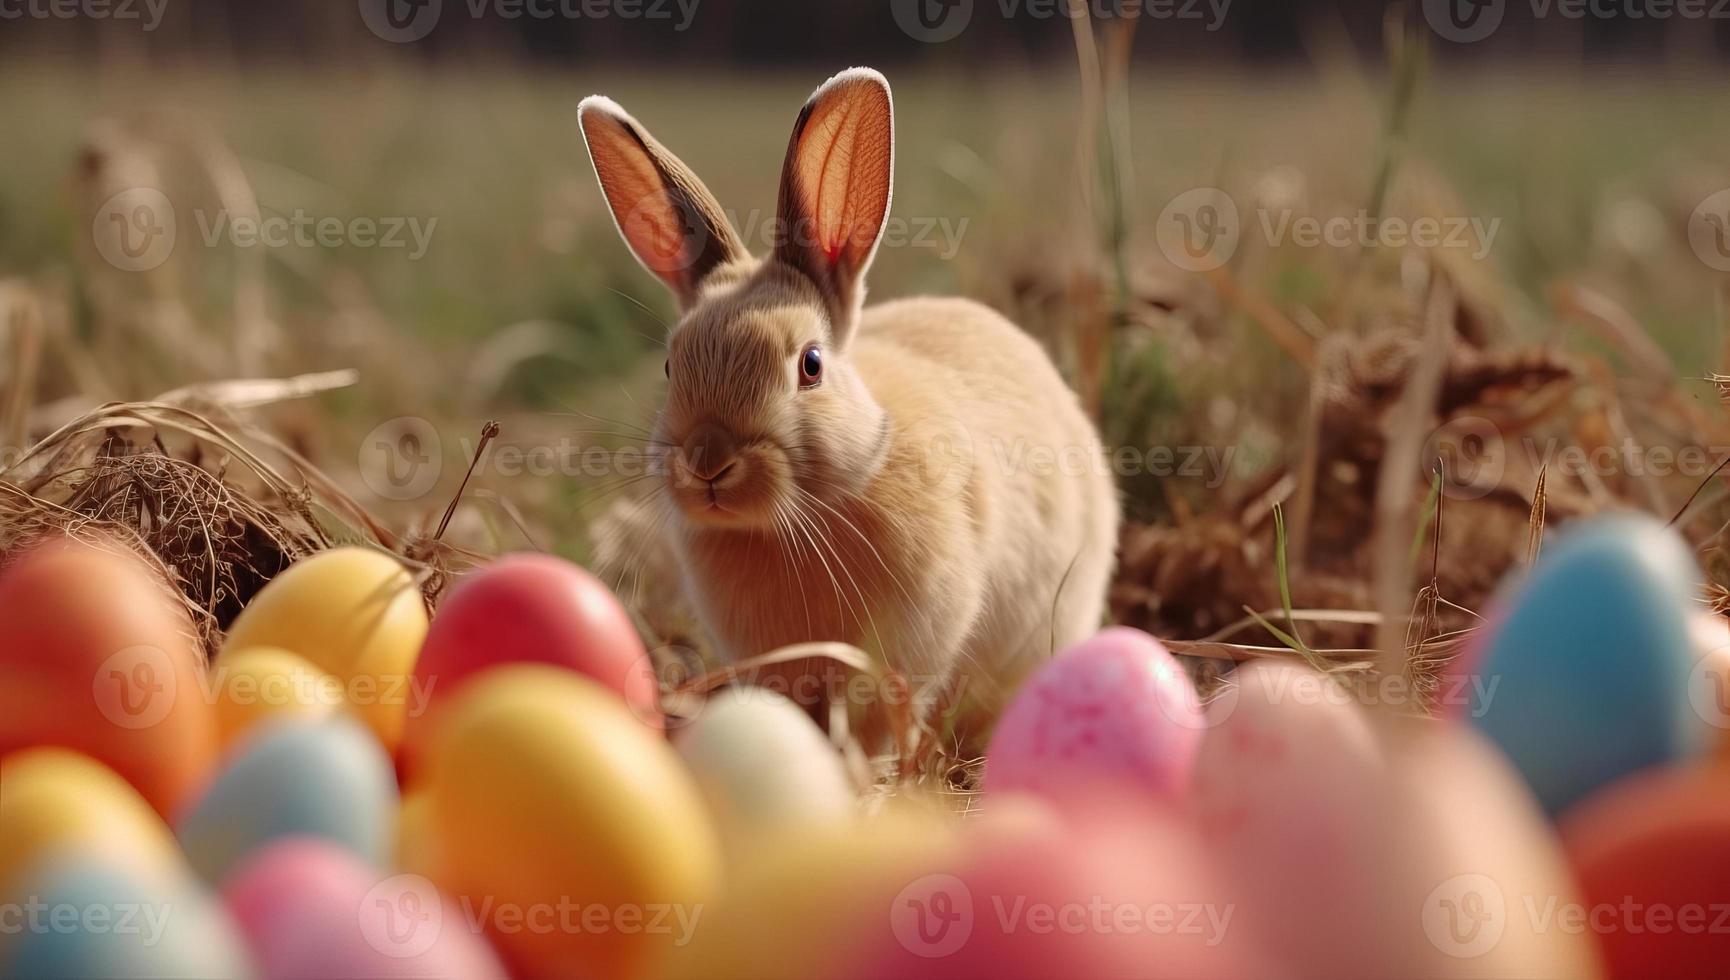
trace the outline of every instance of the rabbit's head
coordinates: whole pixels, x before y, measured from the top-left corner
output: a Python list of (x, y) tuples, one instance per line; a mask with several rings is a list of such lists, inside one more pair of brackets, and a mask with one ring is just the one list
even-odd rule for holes
[(864, 295), (864, 279), (886, 222), (892, 192), (893, 132), (891, 92), (882, 76), (867, 68), (838, 74), (815, 92), (798, 117), (782, 171), (773, 252), (762, 261), (751, 256), (714, 198), (693, 173), (610, 99), (592, 96), (579, 107), (582, 129), (601, 186), (623, 239), (640, 262), (674, 292), (682, 313), (669, 338), (667, 399), (655, 426), (656, 445), (666, 450), (668, 490), (688, 522), (703, 527), (771, 528), (807, 494), (823, 502), (858, 491), (882, 466), (889, 448), (889, 420), (848, 357)]

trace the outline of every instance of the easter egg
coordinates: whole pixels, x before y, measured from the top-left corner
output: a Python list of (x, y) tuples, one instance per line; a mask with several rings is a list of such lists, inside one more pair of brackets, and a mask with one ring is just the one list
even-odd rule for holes
[(1522, 581), (1503, 591), (1489, 624), (1451, 670), (1475, 675), (1477, 692), (1469, 699), (1468, 718), (1513, 761), (1550, 815), (1558, 814), (1592, 790), (1645, 767), (1677, 762), (1698, 754), (1706, 744), (1705, 731), (1690, 703), (1690, 675), (1698, 658), (1690, 634), (1691, 602), (1702, 577), (1688, 547), (1673, 531), (1649, 517), (1613, 516), (1590, 520), (1567, 531)]
[(921, 877), (944, 873), (945, 863), (960, 844), (955, 821), (930, 813), (906, 808), (850, 825), (807, 825), (784, 832), (777, 847), (753, 853), (753, 860), (734, 867), (725, 892), (705, 906), (687, 943), (676, 944), (665, 975), (673, 980), (720, 978), (800, 979), (849, 976), (859, 972), (861, 947), (887, 923), (896, 894)]
[[(551, 555), (514, 553), (465, 575), (438, 607), (416, 668), (417, 681), (436, 704), (456, 693), (471, 676), (490, 667), (510, 663), (550, 664), (579, 672), (622, 698), (642, 721), (658, 728), (662, 723), (656, 680), (637, 630), (622, 605), (599, 579), (581, 567)], [(418, 726), (424, 718), (418, 715), (410, 724)]]
[(316, 838), (290, 838), (271, 844), (241, 864), (223, 885), (223, 899), (243, 932), (264, 976), (290, 978), (447, 978), (451, 980), (486, 980), (507, 975), (495, 953), (457, 905), (441, 896), (427, 878), (410, 874), (387, 875), (372, 868), (348, 851)]
[(232, 980), (253, 975), (249, 957), (232, 923), (219, 904), (184, 879), (168, 879), (142, 874), (123, 862), (102, 860), (94, 856), (69, 856), (37, 867), (23, 882), (19, 894), (29, 896), (29, 905), (15, 907), (18, 932), (5, 937), (0, 969), (7, 976), (42, 978), (203, 978)]
[(1570, 925), (1588, 927), (1601, 948), (1611, 977), (1722, 978), (1730, 961), (1730, 773), (1718, 766), (1644, 772), (1598, 792), (1565, 815), (1561, 825), (1563, 840), (1585, 903)]
[(1692, 623), (1697, 659), (1691, 679), (1690, 703), (1704, 727), (1706, 736), (1721, 763), (1730, 763), (1730, 619), (1716, 613), (1696, 612)]
[(86, 756), (65, 749), (39, 748), (20, 751), (0, 758), (0, 896), (13, 895), (13, 885), (33, 864), (59, 852), (129, 861), (148, 874), (166, 874), (179, 868), (178, 848), (168, 828), (137, 792), (114, 772)]
[(324, 718), (343, 706), (342, 683), (296, 654), (273, 648), (255, 648), (224, 653), (214, 669), (215, 711), (219, 742), (225, 749), (233, 746), (243, 734), (267, 719), (287, 717), (306, 719)]
[(404, 795), (399, 808), (394, 865), (403, 870), (423, 875), (435, 876), (438, 858), (431, 820), (430, 801), (426, 793), (417, 791)]
[(724, 689), (705, 702), (694, 722), (680, 732), (675, 744), (697, 784), (730, 851), (736, 852), (759, 840), (772, 844), (784, 828), (806, 824), (846, 822), (853, 814), (856, 797), (835, 749), (803, 710), (778, 693), (761, 688), (735, 687)]
[(1472, 728), (1429, 719), (1403, 718), (1392, 724), (1387, 743), (1389, 788), (1395, 799), (1385, 851), (1362, 853), (1359, 867), (1373, 868), (1388, 890), (1381, 916), (1360, 925), (1375, 943), (1375, 955), (1362, 960), (1367, 975), (1443, 978), (1576, 978), (1582, 980), (1603, 975), (1592, 936), (1569, 926), (1568, 917), (1581, 901), (1560, 843), (1543, 811), (1520, 776), (1486, 738)]
[(239, 743), (214, 782), (177, 825), (179, 837), (192, 866), (209, 881), (219, 882), (239, 861), (268, 842), (283, 837), (309, 835), (337, 842), (371, 863), (382, 864), (390, 858), (397, 817), (397, 791), (390, 760), (364, 727), (346, 716), (320, 721), (278, 720), (261, 727)]
[(1274, 961), (1292, 963), (1303, 976), (1358, 976), (1363, 937), (1375, 931), (1359, 923), (1373, 921), (1385, 906), (1385, 892), (1363, 855), (1384, 852), (1390, 810), (1383, 757), (1373, 726), (1354, 696), (1337, 681), (1303, 665), (1285, 660), (1260, 660), (1238, 668), (1228, 679), (1231, 689), (1209, 703), (1190, 807), (1203, 844), (1234, 891), (1238, 926), (1261, 937)]
[(214, 757), (214, 726), (202, 683), (203, 655), (193, 639), (192, 626), (156, 572), (116, 543), (89, 544), (67, 540), (38, 545), (0, 575), (0, 756), (32, 746), (59, 745), (82, 752), (104, 763), (131, 783), (160, 814), (169, 815), (206, 776)]
[[(699, 793), (671, 746), (638, 719), (609, 688), (564, 668), (536, 664), (500, 666), (472, 679), (436, 716), (437, 725), (423, 757), (425, 770), (417, 791), (427, 793), (427, 821), (437, 849), (437, 883), (445, 892), (490, 910), (484, 923), (514, 969), (531, 976), (565, 976), (578, 966), (587, 975), (604, 978), (642, 977), (673, 945), (678, 917), (691, 915), (710, 895), (718, 874), (718, 847)], [(584, 928), (525, 929), (521, 917), (548, 910), (587, 916)]]
[(224, 652), (266, 647), (291, 651), (341, 682), (348, 707), (364, 720), (387, 750), (394, 752), (400, 740), (405, 716), (424, 707), (418, 703), (422, 693), (412, 684), (415, 662), (427, 633), (428, 622), (424, 601), (413, 576), (391, 555), (364, 547), (342, 547), (304, 558), (277, 576), (255, 596), (231, 625)]
[(1233, 928), (1235, 905), (1200, 852), (1190, 828), (1173, 812), (1125, 804), (1122, 797), (1109, 797), (1098, 810), (1085, 801), (1070, 801), (1066, 822), (1057, 828), (1033, 829), (1021, 836), (1004, 832), (966, 840), (937, 870), (902, 879), (886, 907), (853, 927), (860, 935), (837, 945), (842, 955), (827, 959), (827, 976), (937, 979), (960, 976), (1004, 978), (1089, 977), (1164, 978), (1273, 976), (1250, 934)]
[(1065, 651), (1039, 669), (1016, 694), (999, 721), (990, 744), (983, 784), (988, 793), (1026, 789), (1059, 798), (1078, 782), (1099, 780), (1153, 795), (1176, 798), (1187, 792), (1203, 725), (1197, 694), (1183, 669), (1155, 638), (1133, 629), (1111, 628)]

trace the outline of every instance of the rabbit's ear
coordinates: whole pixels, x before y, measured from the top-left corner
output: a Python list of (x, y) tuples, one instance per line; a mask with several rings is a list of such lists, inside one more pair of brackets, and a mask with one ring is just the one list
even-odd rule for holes
[(600, 184), (619, 231), (636, 258), (669, 287), (686, 310), (695, 302), (701, 280), (718, 266), (746, 256), (747, 251), (712, 194), (686, 165), (660, 144), (614, 101), (602, 96), (590, 96), (579, 105), (579, 122)]
[(809, 276), (823, 293), (841, 341), (851, 329), (864, 295), (863, 279), (875, 253), (888, 216), (892, 194), (894, 154), (893, 109), (889, 85), (882, 75), (868, 68), (854, 68), (837, 75), (817, 89), (800, 114), (789, 145), (780, 188), (776, 258)]

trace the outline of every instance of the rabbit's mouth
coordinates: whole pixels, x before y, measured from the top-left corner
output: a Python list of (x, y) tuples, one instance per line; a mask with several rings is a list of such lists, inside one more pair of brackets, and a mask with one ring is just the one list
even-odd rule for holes
[(707, 461), (677, 458), (669, 469), (669, 491), (687, 521), (698, 526), (740, 529), (773, 526), (778, 500), (790, 490), (791, 470), (786, 454), (773, 444), (753, 444), (728, 454), (726, 458)]

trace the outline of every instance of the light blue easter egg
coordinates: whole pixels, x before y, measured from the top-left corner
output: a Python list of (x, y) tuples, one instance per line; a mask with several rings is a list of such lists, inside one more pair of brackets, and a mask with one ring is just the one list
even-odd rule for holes
[(92, 857), (69, 856), (45, 860), (21, 881), (18, 893), (8, 898), (14, 912), (0, 964), (0, 976), (20, 978), (209, 978), (228, 980), (250, 976), (253, 971), (243, 941), (222, 905), (190, 882), (167, 884), (147, 874)]
[(1650, 517), (1614, 514), (1576, 524), (1547, 549), (1525, 579), (1506, 586), (1478, 643), (1453, 669), (1463, 682), (1442, 687), (1468, 705), (1469, 719), (1510, 758), (1550, 815), (1556, 815), (1592, 791), (1637, 770), (1687, 759), (1705, 750), (1704, 730), (1689, 705), (1689, 685), (1696, 654), (1690, 639), (1691, 606), (1702, 576), (1691, 550), (1676, 533)]
[(230, 869), (264, 844), (290, 835), (327, 838), (380, 867), (389, 862), (399, 799), (391, 759), (363, 724), (346, 716), (318, 720), (286, 719), (266, 723), (235, 747), (211, 787), (177, 825), (178, 836), (192, 866), (208, 881), (218, 884)]

